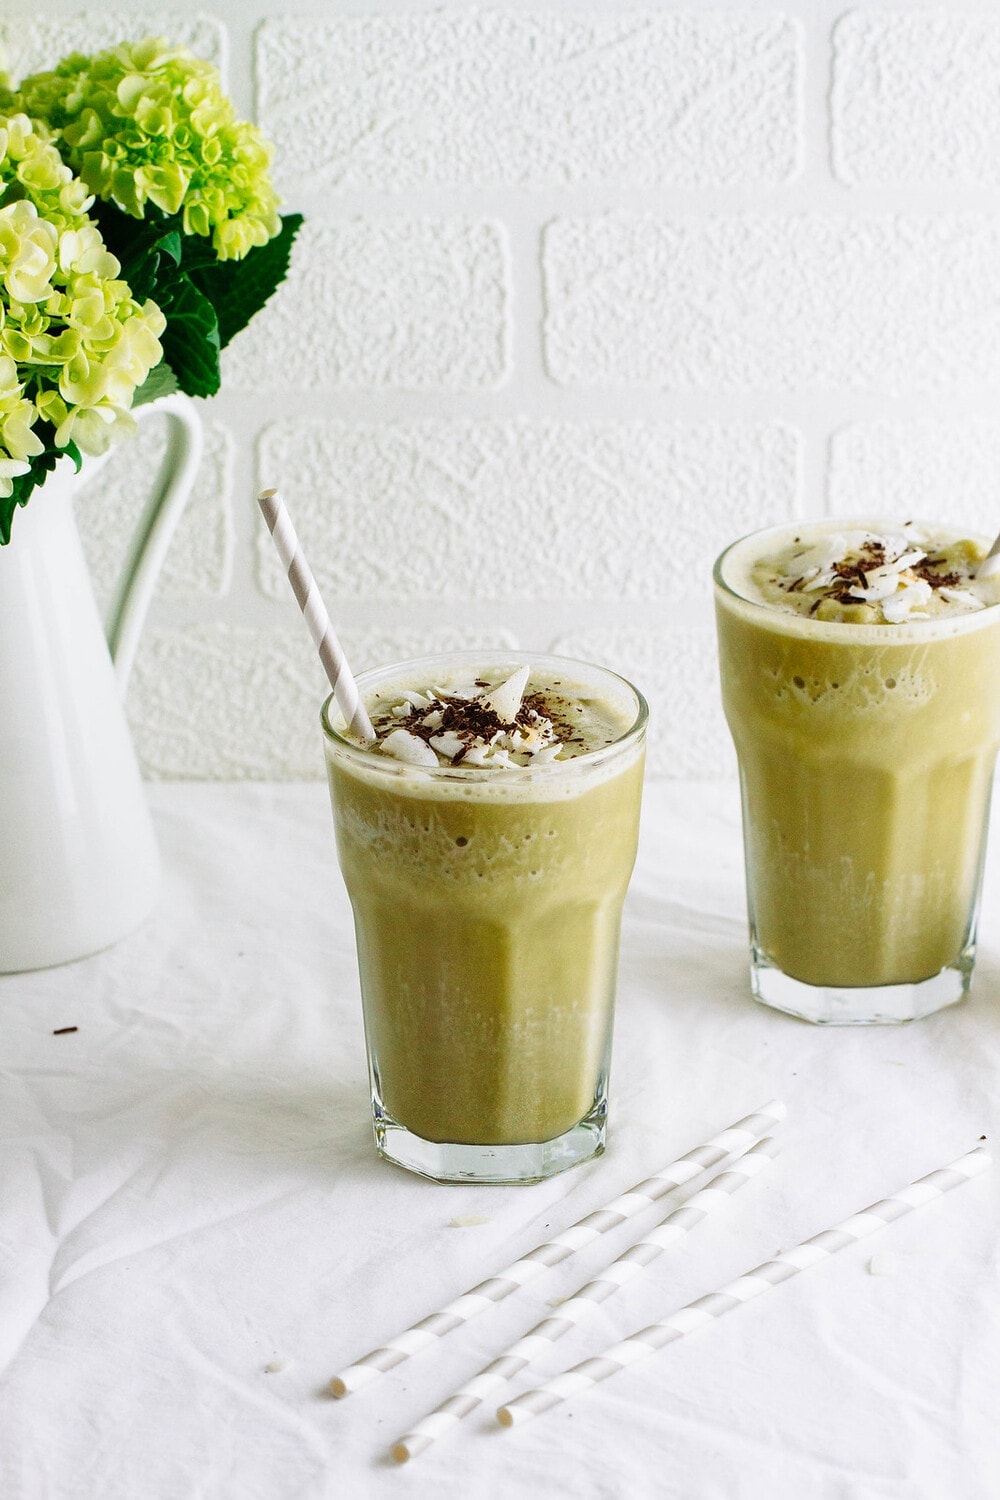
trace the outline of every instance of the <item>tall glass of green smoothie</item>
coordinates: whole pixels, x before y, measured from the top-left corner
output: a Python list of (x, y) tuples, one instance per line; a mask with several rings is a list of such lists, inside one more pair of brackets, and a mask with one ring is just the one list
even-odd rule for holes
[(477, 653), (428, 658), (363, 674), (357, 681), (377, 738), (364, 746), (351, 738), (333, 698), (324, 705), (322, 718), (339, 859), (355, 920), (376, 1146), (391, 1161), (439, 1181), (520, 1182), (543, 1179), (604, 1149), (608, 1075), (622, 905), (636, 854), (647, 708), (639, 692), (611, 671), (555, 657)]
[(921, 523), (862, 519), (801, 522), (755, 534), (732, 545), (716, 562), (714, 577), (723, 703), (740, 765), (751, 950), (751, 982), (756, 999), (814, 1022), (863, 1024), (918, 1019), (962, 999), (970, 983), (992, 779), (1000, 729), (1000, 579), (978, 575), (988, 543), (946, 527)]

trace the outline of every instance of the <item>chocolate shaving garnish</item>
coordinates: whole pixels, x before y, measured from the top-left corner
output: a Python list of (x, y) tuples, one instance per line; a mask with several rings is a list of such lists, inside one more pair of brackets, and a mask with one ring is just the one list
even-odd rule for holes
[(80, 1029), (75, 1024), (54, 1029), (52, 1033), (54, 1035), (60, 1035), (74, 1033)]
[[(523, 751), (510, 750), (515, 759), (537, 753), (539, 731), (543, 747), (574, 744), (586, 749), (587, 741), (578, 735), (579, 725), (570, 721), (571, 710), (583, 715), (584, 708), (568, 703), (556, 694), (554, 700), (538, 690), (524, 694), (513, 722), (501, 718), (482, 698), (466, 699), (430, 689), (422, 695), (428, 700), (427, 707), (416, 708), (402, 720), (388, 708), (373, 719), (378, 737), (404, 724), (407, 732), (427, 744), (435, 754), (442, 754), (432, 742), (440, 736), (450, 735), (463, 743), (454, 755), (446, 754), (447, 762), (454, 767), (461, 766), (473, 749), (487, 747), (520, 729), (529, 739)], [(488, 681), (477, 679), (475, 686), (482, 691), (490, 687)], [(529, 748), (533, 738), (535, 749)]]
[[(776, 571), (768, 581), (786, 593), (812, 594), (807, 614), (815, 615), (823, 598), (843, 607), (861, 603), (885, 606), (887, 623), (891, 613), (895, 624), (919, 598), (920, 591), (914, 585), (927, 586), (935, 592), (967, 589), (973, 582), (976, 570), (961, 557), (949, 557), (950, 544), (928, 544), (928, 553), (921, 556), (921, 542), (908, 536), (887, 540), (870, 532), (860, 541), (853, 537), (848, 544), (848, 555), (837, 561), (829, 560), (829, 553), (794, 553), (786, 562), (789, 572)], [(793, 577), (789, 574), (809, 556), (816, 556), (818, 564)], [(900, 608), (887, 602), (901, 592)], [(917, 559), (907, 563), (904, 556)], [(904, 530), (914, 523), (906, 522)]]
[[(936, 571), (931, 565), (931, 559), (925, 559), (913, 568), (914, 575), (926, 582), (934, 589), (958, 587), (971, 580), (962, 577), (958, 572), (952, 571), (942, 574)], [(935, 559), (936, 564), (940, 564), (945, 559)]]

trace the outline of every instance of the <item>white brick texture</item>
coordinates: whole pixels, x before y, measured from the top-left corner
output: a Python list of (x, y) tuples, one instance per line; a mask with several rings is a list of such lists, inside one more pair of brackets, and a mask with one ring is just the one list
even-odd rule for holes
[(0, 63), (15, 81), (33, 73), (51, 70), (61, 58), (74, 51), (90, 53), (114, 46), (123, 41), (138, 41), (150, 35), (165, 36), (175, 45), (181, 44), (224, 70), (226, 59), (226, 30), (222, 23), (204, 14), (192, 15), (183, 11), (138, 12), (127, 9), (94, 8), (71, 15), (0, 19)]
[(324, 675), (304, 630), (266, 630), (212, 623), (173, 629), (146, 630), (130, 682), (126, 705), (144, 772), (153, 777), (212, 779), (310, 779), (324, 775), (318, 713), (324, 694)]
[(849, 184), (911, 183), (953, 185), (1000, 184), (1000, 14), (986, 10), (855, 11), (841, 19), (834, 30), (833, 83), (831, 97), (833, 166), (837, 177)]
[(670, 390), (878, 390), (895, 395), (939, 388), (1000, 389), (1000, 217), (964, 214), (919, 217), (773, 216), (673, 220), (615, 215), (557, 220), (545, 230), (546, 359), (553, 379), (563, 385), (648, 385)]
[[(149, 416), (133, 438), (114, 449), (95, 477), (78, 492), (75, 502), (76, 516), (95, 591), (101, 609), (106, 608), (135, 528), (156, 481), (167, 448), (166, 417)], [(188, 504), (179, 522), (159, 579), (158, 598), (184, 603), (197, 598), (219, 598), (228, 591), (232, 562), (232, 437), (217, 423), (206, 419), (204, 456)]]
[[(727, 540), (793, 513), (799, 442), (791, 429), (767, 424), (697, 425), (533, 423), (523, 420), (506, 423), (421, 422), (354, 425), (332, 422), (287, 422), (268, 428), (261, 438), (259, 472), (261, 488), (279, 480), (321, 587), (338, 599), (410, 600), (607, 601), (708, 599), (711, 562)], [(269, 537), (261, 524), (258, 551), (261, 587), (269, 595), (282, 598), (287, 590)]]
[(267, 20), (259, 31), (256, 60), (260, 122), (277, 147), (277, 173), (288, 192), (329, 187), (395, 191), (420, 187), (551, 186), (609, 182), (643, 186), (660, 183), (731, 184), (782, 182), (795, 171), (799, 152), (798, 96), (801, 45), (798, 26), (785, 15), (687, 11), (563, 14), (550, 7), (529, 11), (492, 10), (326, 19), (295, 17)]
[(921, 422), (856, 423), (833, 434), (829, 480), (829, 507), (834, 513), (932, 519), (959, 526), (992, 538), (1000, 527), (997, 480), (1000, 473), (1000, 422)]
[(506, 237), (499, 225), (458, 218), (436, 219), (381, 218), (327, 226), (307, 223), (298, 236), (287, 281), (222, 357), (226, 387), (312, 389), (333, 387), (472, 389), (495, 386), (506, 375), (508, 303)]

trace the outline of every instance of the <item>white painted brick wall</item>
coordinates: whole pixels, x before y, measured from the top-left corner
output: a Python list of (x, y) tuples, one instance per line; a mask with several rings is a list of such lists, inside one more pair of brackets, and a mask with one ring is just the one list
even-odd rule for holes
[(551, 376), (562, 385), (652, 385), (675, 391), (873, 390), (895, 395), (944, 388), (974, 389), (1000, 381), (1000, 218), (781, 216), (670, 220), (614, 216), (556, 221), (545, 233), (546, 351)]
[(0, 45), (3, 67), (13, 79), (53, 68), (59, 59), (74, 51), (87, 53), (116, 45), (122, 41), (137, 41), (148, 35), (163, 35), (176, 44), (183, 44), (225, 71), (227, 58), (226, 49), (227, 28), (221, 18), (212, 18), (209, 5), (190, 9), (178, 4), (162, 11), (144, 13), (126, 5), (108, 8), (77, 6), (60, 14), (64, 7), (49, 5), (50, 14), (40, 17), (37, 4), (27, 7), (5, 4), (5, 15), (0, 17)]
[(941, 10), (902, 12), (856, 11), (838, 21), (834, 35), (835, 68), (832, 101), (832, 147), (835, 172), (847, 184), (1000, 184), (1000, 15), (971, 9), (958, 15)]
[[(231, 434), (208, 416), (205, 433), (205, 451), (193, 493), (180, 520), (157, 586), (162, 599), (187, 603), (200, 598), (223, 598), (231, 586), (233, 541), (232, 516), (232, 482), (233, 442)], [(132, 528), (141, 503), (149, 496), (167, 450), (166, 418), (150, 414), (140, 427), (134, 439), (112, 450), (94, 478), (82, 486), (76, 500), (76, 513), (99, 606), (103, 612), (108, 605), (119, 570), (127, 554)]]
[(956, 525), (965, 525), (985, 535), (994, 535), (1000, 524), (997, 477), (1000, 473), (1000, 423), (957, 421), (886, 422), (851, 425), (833, 435), (830, 456), (829, 486), (832, 511), (846, 515), (864, 510), (869, 495), (876, 494), (885, 514), (937, 518)]
[[(293, 778), (323, 774), (316, 718), (324, 680), (261, 530), (252, 496), (262, 482), (282, 485), (357, 665), (462, 645), (559, 650), (605, 661), (635, 678), (653, 704), (652, 772), (679, 777), (732, 774), (733, 760), (718, 704), (709, 578), (713, 554), (736, 533), (790, 516), (861, 511), (937, 515), (992, 533), (1000, 519), (1000, 11), (899, 0), (890, 8), (812, 0), (753, 5), (532, 3), (418, 5), (405, 0), (331, 0), (295, 15), (273, 0), (175, 0), (166, 13), (138, 3), (109, 10), (71, 0), (5, 0), (0, 40), (13, 73), (51, 64), (61, 52), (161, 31), (223, 64), (240, 111), (258, 118), (274, 141), (279, 189), (308, 218), (286, 286), (225, 355), (225, 390), (205, 409), (209, 440), (195, 498), (169, 557), (130, 688), (128, 709), (144, 763), (152, 776)], [(78, 508), (99, 596), (104, 599), (163, 450), (163, 431), (151, 422), (94, 477)]]
[(447, 187), (538, 187), (617, 182), (633, 185), (774, 183), (787, 179), (797, 163), (798, 26), (786, 15), (625, 10), (618, 14), (577, 14), (540, 6), (535, 10), (277, 19), (263, 24), (257, 49), (261, 123), (277, 146), (281, 171), (294, 191), (311, 192), (318, 186), (393, 191)]
[[(259, 487), (268, 487), (278, 475), (301, 500), (296, 509), (297, 529), (322, 589), (346, 603), (371, 597), (403, 602), (438, 599), (443, 576), (457, 602), (486, 598), (526, 610), (540, 597), (560, 602), (633, 600), (689, 603), (703, 598), (706, 576), (726, 540), (794, 511), (797, 449), (795, 433), (773, 427), (541, 424), (520, 420), (509, 423), (426, 422), (353, 426), (324, 422), (291, 422), (265, 429), (260, 446)], [(258, 526), (259, 578), (264, 592), (283, 598), (288, 586), (263, 523)]]
[[(509, 279), (505, 231), (499, 224), (459, 219), (378, 218), (327, 227), (313, 222), (304, 225), (294, 249), (289, 275), (280, 292), (224, 353), (224, 379), (228, 385), (259, 390), (263, 376), (289, 389), (352, 387), (370, 390), (385, 387), (458, 391), (495, 387), (507, 373)], [(289, 327), (297, 330), (294, 359), (284, 358)]]

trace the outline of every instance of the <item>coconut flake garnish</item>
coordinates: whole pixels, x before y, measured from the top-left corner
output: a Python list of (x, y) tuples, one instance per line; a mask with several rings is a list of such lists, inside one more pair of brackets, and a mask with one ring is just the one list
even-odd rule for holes
[(883, 615), (888, 623), (900, 623), (908, 617), (927, 617), (922, 615), (915, 615), (918, 606), (924, 604), (932, 597), (933, 591), (931, 585), (924, 580), (915, 580), (910, 583), (906, 583), (891, 596), (882, 602)]
[(899, 575), (894, 570), (879, 570), (865, 574), (867, 587), (855, 585), (848, 590), (850, 597), (872, 603), (880, 602), (889, 598), (897, 591), (899, 584)]
[(478, 701), (483, 708), (492, 711), (503, 723), (513, 725), (516, 721), (530, 672), (529, 666), (525, 665), (516, 670), (509, 678), (480, 696)]
[[(807, 544), (798, 543), (779, 559), (763, 563), (778, 572), (770, 579), (791, 595), (809, 598), (808, 614), (815, 614), (822, 595), (841, 605), (864, 603), (878, 610), (883, 621), (890, 624), (929, 617), (925, 607), (933, 597), (958, 612), (976, 610), (996, 601), (983, 595), (963, 558), (948, 556), (951, 543), (937, 542), (915, 523), (906, 522), (894, 533), (880, 534), (870, 531), (834, 531)], [(805, 612), (806, 605), (801, 601), (796, 612)]]
[(958, 588), (942, 587), (939, 591), (941, 597), (955, 603), (960, 604), (971, 610), (978, 610), (986, 607), (985, 602), (970, 590)]
[(907, 568), (911, 568), (926, 558), (928, 554), (925, 550), (912, 549), (905, 552), (886, 565), (899, 573)]
[(378, 743), (382, 752), (403, 763), (415, 766), (428, 767), (436, 767), (440, 764), (438, 757), (428, 744), (418, 736), (403, 728), (399, 728), (392, 731)]
[(821, 573), (826, 573), (851, 550), (858, 550), (868, 535), (865, 532), (855, 533), (835, 533), (823, 538), (793, 555), (792, 562), (797, 574), (808, 575), (811, 570)]
[[(401, 690), (399, 701), (385, 707), (376, 722), (380, 748), (389, 755), (414, 767), (499, 768), (514, 770), (533, 765), (544, 765), (561, 756), (565, 741), (573, 741), (577, 727), (561, 721), (558, 730), (543, 710), (546, 700), (539, 694), (524, 700), (531, 669), (525, 664), (491, 688), (482, 682), (428, 689), (424, 694)], [(558, 695), (553, 717), (558, 719)]]
[[(466, 742), (457, 732), (447, 731), (443, 733), (432, 735), (429, 742), (431, 747), (447, 759), (453, 761), (467, 748)], [(436, 719), (440, 719), (441, 715), (435, 715)]]

